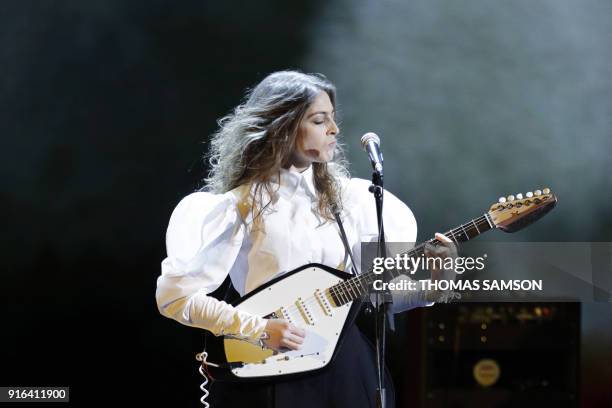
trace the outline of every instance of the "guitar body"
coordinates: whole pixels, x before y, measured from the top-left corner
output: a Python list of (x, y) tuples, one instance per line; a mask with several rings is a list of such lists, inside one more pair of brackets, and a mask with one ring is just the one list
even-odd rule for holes
[(282, 352), (276, 352), (270, 349), (262, 349), (259, 345), (226, 336), (222, 338), (222, 348), (223, 355), (219, 355), (219, 345), (216, 345), (217, 355), (214, 354), (215, 347), (210, 348), (208, 361), (221, 364), (227, 369), (208, 367), (213, 376), (229, 380), (263, 380), (281, 376), (289, 376), (317, 371), (327, 366), (333, 359), (340, 345), (342, 336), (354, 319), (360, 300), (352, 301), (340, 306), (335, 306), (332, 299), (326, 296), (324, 290), (353, 276), (352, 275), (320, 264), (308, 264), (267, 283), (235, 302), (234, 307), (250, 313), (271, 318), (283, 318), (306, 331), (304, 342), (299, 350), (289, 350)]

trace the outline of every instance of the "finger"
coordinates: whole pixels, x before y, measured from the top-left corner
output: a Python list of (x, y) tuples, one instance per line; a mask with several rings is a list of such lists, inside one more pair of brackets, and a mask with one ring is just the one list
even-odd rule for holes
[(439, 233), (435, 233), (435, 237), (438, 241), (446, 243), (453, 243), (453, 241), (449, 238), (443, 234)]
[(303, 344), (304, 342), (304, 337), (300, 337), (292, 334), (286, 337), (287, 340), (297, 344)]
[(293, 350), (297, 350), (300, 348), (300, 344), (297, 343), (287, 339), (283, 339), (281, 342), (281, 346)]
[(296, 327), (294, 326), (291, 330), (292, 333), (301, 338), (304, 338), (306, 334), (305, 330), (302, 328)]
[(457, 248), (455, 242), (450, 239), (446, 236), (440, 233), (436, 233), (435, 235), (436, 239), (442, 243), (447, 253), (444, 254), (447, 256), (455, 256), (457, 251)]

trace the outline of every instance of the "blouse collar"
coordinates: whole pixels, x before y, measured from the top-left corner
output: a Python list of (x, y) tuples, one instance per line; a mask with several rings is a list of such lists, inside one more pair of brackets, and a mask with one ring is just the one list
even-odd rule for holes
[(314, 185), (313, 172), (312, 165), (302, 172), (293, 171), (281, 168), (280, 173), (280, 184), (281, 190), (284, 190), (291, 195), (295, 194), (298, 190), (302, 190), (309, 194), (315, 200), (317, 197), (316, 189)]

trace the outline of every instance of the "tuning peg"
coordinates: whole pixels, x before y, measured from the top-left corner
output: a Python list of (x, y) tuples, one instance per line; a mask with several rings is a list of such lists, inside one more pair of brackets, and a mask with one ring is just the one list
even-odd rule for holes
[(544, 188), (543, 190), (543, 194), (548, 194), (550, 193), (550, 189), (548, 188)]
[(498, 200), (499, 203), (504, 203), (506, 202), (506, 198), (504, 197), (500, 197)]
[(516, 196), (516, 199), (520, 200), (524, 198), (523, 197), (522, 193), (518, 193)]
[(534, 193), (535, 196), (538, 196), (542, 194), (542, 191), (538, 189), (539, 190), (535, 190)]
[(515, 198), (515, 196), (513, 195), (509, 195), (507, 198), (508, 201), (513, 201)]
[(526, 195), (527, 198), (529, 198), (533, 197), (533, 192), (527, 192)]

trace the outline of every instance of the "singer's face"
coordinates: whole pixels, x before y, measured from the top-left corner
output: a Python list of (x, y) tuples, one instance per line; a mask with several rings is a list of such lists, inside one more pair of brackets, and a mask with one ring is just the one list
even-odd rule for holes
[(335, 111), (327, 92), (321, 91), (314, 100), (307, 110), (300, 124), (296, 142), (296, 147), (292, 155), (292, 164), (295, 168), (302, 169), (307, 167), (314, 162), (329, 162), (333, 157), (336, 144), (336, 135), (340, 132), (335, 122)]

